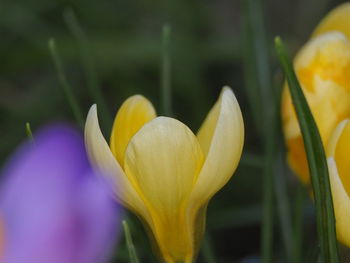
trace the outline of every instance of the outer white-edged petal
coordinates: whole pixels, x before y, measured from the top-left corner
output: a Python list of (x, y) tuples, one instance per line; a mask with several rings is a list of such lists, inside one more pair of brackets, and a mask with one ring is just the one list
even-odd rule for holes
[(345, 245), (350, 246), (350, 229), (349, 225), (350, 211), (350, 199), (344, 187), (339, 175), (336, 163), (333, 157), (329, 157), (327, 160), (328, 164), (330, 180), (332, 193), (333, 203), (336, 221), (336, 226), (337, 236), (338, 240), (345, 244)]
[(336, 147), (340, 137), (345, 127), (349, 121), (349, 119), (345, 119), (339, 124), (333, 132), (330, 138), (326, 148), (327, 154), (327, 156), (335, 156)]
[(192, 204), (196, 206), (201, 206), (207, 202), (216, 192), (224, 186), (231, 177), (236, 169), (241, 156), (244, 140), (244, 126), (242, 114), (238, 103), (234, 94), (230, 88), (224, 86), (219, 99), (209, 113), (198, 133), (198, 138), (205, 154), (206, 158), (192, 193), (191, 200)]
[(95, 168), (96, 168), (111, 179), (115, 189), (115, 194), (118, 200), (133, 211), (145, 218), (149, 220), (149, 215), (142, 200), (125, 175), (119, 164), (112, 153), (100, 129), (97, 113), (97, 107), (95, 103), (90, 109), (86, 120), (85, 129), (85, 143), (87, 152), (91, 162)]

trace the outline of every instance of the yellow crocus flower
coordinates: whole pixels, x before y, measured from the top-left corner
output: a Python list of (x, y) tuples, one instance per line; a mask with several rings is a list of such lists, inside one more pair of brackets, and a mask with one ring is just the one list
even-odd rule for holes
[[(333, 10), (320, 24), (316, 29), (312, 37), (309, 41), (297, 54), (294, 61), (294, 67), (300, 83), (312, 112), (319, 130), (324, 145), (327, 145), (330, 135), (340, 121), (350, 116), (350, 41), (350, 4), (348, 3)], [(306, 156), (298, 123), (287, 85), (285, 85), (282, 96), (281, 111), (284, 134), (288, 152), (288, 162), (293, 171), (300, 177), (301, 181), (308, 185), (310, 181)]]
[(332, 194), (336, 221), (337, 240), (350, 247), (350, 230), (349, 226), (350, 210), (350, 164), (349, 160), (350, 154), (350, 123), (348, 118), (339, 124), (332, 135), (327, 146), (327, 157)]
[(321, 22), (316, 28), (313, 33), (312, 36), (317, 36), (323, 34), (327, 32), (335, 31), (342, 32), (349, 40), (350, 38), (350, 2), (347, 2), (342, 4), (335, 8), (326, 15)]
[(226, 87), (222, 91), (219, 99), (209, 113), (196, 136), (186, 125), (175, 119), (167, 117), (157, 117), (152, 105), (144, 96), (136, 95), (128, 98), (120, 108), (115, 118), (109, 146), (101, 133), (98, 122), (96, 105), (92, 106), (87, 117), (85, 129), (85, 140), (88, 153), (93, 164), (110, 176), (115, 183), (117, 200), (140, 217), (150, 231), (164, 262), (193, 262), (195, 256), (204, 231), (206, 207), (212, 196), (228, 182), (237, 167), (242, 151), (244, 136), (244, 127), (240, 107), (231, 89)]

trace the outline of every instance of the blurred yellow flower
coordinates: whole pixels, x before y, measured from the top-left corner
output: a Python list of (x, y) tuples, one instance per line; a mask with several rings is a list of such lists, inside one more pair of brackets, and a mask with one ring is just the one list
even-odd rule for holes
[(312, 36), (317, 36), (323, 34), (327, 32), (335, 31), (342, 32), (349, 40), (350, 38), (350, 3), (348, 2), (342, 4), (335, 8), (326, 15), (321, 22), (316, 28), (313, 33)]
[(350, 163), (349, 159), (350, 155), (350, 123), (348, 118), (339, 124), (332, 135), (327, 146), (327, 151), (328, 163), (331, 187), (336, 221), (337, 240), (350, 247), (350, 230), (349, 226), (350, 210)]
[(212, 196), (228, 182), (237, 167), (242, 151), (244, 136), (244, 126), (240, 107), (231, 89), (226, 87), (222, 91), (219, 99), (209, 113), (196, 137), (188, 127), (179, 121), (168, 117), (157, 117), (152, 104), (145, 98), (139, 95), (132, 96), (123, 103), (116, 116), (114, 123), (109, 147), (100, 130), (98, 122), (96, 105), (92, 106), (87, 117), (85, 129), (85, 141), (90, 158), (97, 167), (108, 174), (115, 180), (116, 194), (118, 201), (137, 214), (146, 225), (157, 244), (160, 255), (165, 262), (192, 262), (198, 249), (204, 231), (206, 207)]
[[(350, 43), (347, 37), (350, 36), (350, 3), (340, 6), (331, 12), (320, 24), (316, 29), (311, 39), (297, 54), (294, 61), (294, 67), (300, 83), (310, 107), (318, 128), (324, 145), (327, 145), (330, 135), (340, 121), (350, 116)], [(287, 85), (285, 85), (282, 96), (281, 111), (283, 128), (288, 154), (288, 162), (294, 172), (299, 176), (303, 183), (308, 185), (310, 181), (306, 156), (298, 123)]]

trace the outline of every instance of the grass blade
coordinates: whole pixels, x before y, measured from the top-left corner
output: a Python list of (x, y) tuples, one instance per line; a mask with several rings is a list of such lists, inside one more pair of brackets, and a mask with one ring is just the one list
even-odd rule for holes
[(339, 262), (335, 226), (335, 222), (331, 192), (328, 171), (327, 163), (320, 135), (313, 117), (295, 73), (294, 69), (283, 44), (280, 38), (276, 36), (275, 43), (276, 50), (286, 78), (287, 80), (292, 99), (297, 115), (302, 134), (308, 161), (315, 202), (316, 210), (317, 228), (320, 251), (321, 261), (327, 263)]
[(57, 51), (55, 41), (52, 37), (48, 43), (48, 45), (53, 62), (57, 73), (58, 78), (63, 90), (65, 95), (72, 110), (74, 116), (77, 122), (80, 127), (83, 127), (84, 123), (81, 110), (77, 100), (74, 95), (71, 87), (68, 82), (64, 72), (63, 69), (62, 63)]
[(78, 44), (83, 66), (89, 92), (91, 97), (98, 106), (101, 113), (102, 125), (105, 131), (106, 131), (111, 127), (112, 123), (112, 117), (109, 111), (106, 103), (101, 91), (93, 61), (88, 46), (88, 41), (85, 34), (80, 25), (78, 20), (75, 15), (72, 9), (67, 9), (64, 13), (64, 17), (67, 25), (72, 34), (75, 38)]
[(269, 136), (266, 136), (264, 154), (265, 154), (263, 172), (264, 179), (263, 180), (263, 204), (262, 227), (261, 240), (262, 258), (262, 262), (267, 263), (273, 262), (273, 247), (272, 243), (273, 239), (274, 212), (274, 172), (275, 174), (274, 164), (276, 157), (277, 152), (275, 139), (277, 134), (278, 126), (277, 128), (277, 123), (276, 113), (270, 117), (266, 119), (267, 126), (271, 127), (271, 131)]
[(25, 128), (27, 137), (31, 143), (34, 143), (34, 139), (31, 129), (30, 123), (28, 122), (26, 122)]
[(122, 222), (124, 230), (127, 247), (129, 254), (130, 258), (130, 262), (133, 263), (139, 263), (139, 260), (136, 253), (136, 250), (133, 243), (129, 227), (127, 221), (123, 220), (123, 222)]
[[(282, 242), (285, 254), (286, 262), (292, 262), (293, 258), (293, 244), (294, 238), (292, 229), (291, 210), (288, 198), (288, 187), (286, 176), (284, 172), (284, 163), (282, 159), (283, 157), (282, 153), (283, 151), (282, 147), (279, 147), (275, 162), (276, 171), (274, 177), (275, 184), (275, 189), (277, 209), (279, 219), (281, 228), (281, 234)], [(277, 129), (279, 127), (274, 127)], [(276, 111), (279, 113), (279, 110)]]
[(242, 0), (244, 15), (244, 20), (242, 24), (244, 25), (243, 32), (244, 32), (243, 45), (242, 49), (244, 53), (244, 82), (250, 108), (255, 128), (262, 134), (262, 120), (263, 110), (261, 98), (261, 91), (259, 88), (259, 75), (256, 62), (257, 58), (256, 49), (254, 43), (256, 35), (254, 33), (254, 27), (255, 23), (253, 22), (254, 12), (252, 6), (254, 3), (250, 0)]
[(303, 215), (304, 207), (305, 195), (305, 191), (304, 186), (300, 185), (299, 183), (297, 190), (295, 203), (294, 216), (294, 230), (293, 234), (294, 238), (293, 253), (293, 261), (291, 262), (296, 263), (303, 262), (303, 249), (302, 251), (303, 245)]
[[(245, 39), (244, 47), (245, 53), (245, 57), (244, 61), (245, 67), (245, 79), (253, 115), (253, 119), (256, 127), (262, 135), (264, 139), (263, 183), (263, 206), (261, 242), (262, 259), (264, 263), (273, 262), (273, 233), (275, 202), (277, 203), (277, 212), (279, 216), (284, 250), (288, 262), (291, 261), (291, 222), (288, 217), (289, 211), (287, 191), (281, 190), (287, 188), (286, 182), (280, 178), (279, 170), (275, 169), (276, 163), (281, 167), (282, 160), (279, 158), (281, 141), (275, 141), (280, 132), (279, 127), (279, 104), (277, 100), (279, 94), (272, 88), (274, 87), (271, 75), (269, 56), (268, 34), (265, 25), (263, 6), (261, 0), (243, 0), (244, 11)], [(264, 105), (270, 105), (268, 108)], [(276, 193), (276, 199), (273, 193)]]

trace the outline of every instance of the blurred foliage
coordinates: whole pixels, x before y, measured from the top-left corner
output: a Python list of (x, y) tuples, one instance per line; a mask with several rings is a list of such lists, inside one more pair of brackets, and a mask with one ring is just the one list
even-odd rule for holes
[[(274, 87), (281, 87), (282, 77), (272, 50), (274, 35), (281, 35), (294, 52), (306, 41), (313, 28), (327, 11), (343, 1), (327, 0), (261, 0), (260, 10), (250, 10), (246, 5), (249, 0), (190, 1), (186, 0), (154, 1), (141, 0), (131, 1), (115, 0), (87, 1), (3, 0), (0, 4), (0, 124), (0, 164), (4, 163), (8, 155), (26, 136), (26, 122), (30, 122), (33, 132), (47, 122), (69, 120), (74, 121), (74, 116), (58, 79), (48, 46), (49, 39), (54, 38), (66, 77), (85, 115), (93, 101), (89, 85), (97, 84), (106, 101), (107, 109), (113, 116), (120, 105), (128, 96), (139, 93), (149, 98), (159, 111), (161, 104), (161, 94), (162, 28), (165, 23), (171, 26), (170, 56), (173, 115), (196, 131), (216, 99), (223, 85), (228, 85), (232, 87), (240, 103), (244, 117), (246, 134), (245, 148), (241, 163), (234, 177), (212, 201), (208, 208), (207, 235), (204, 247), (206, 252), (199, 255), (198, 262), (259, 262), (260, 252), (260, 229), (263, 209), (262, 202), (263, 168), (266, 164), (265, 137), (262, 126), (267, 125), (262, 112), (275, 105), (275, 97), (264, 94), (256, 95), (250, 86), (259, 85), (259, 73), (251, 70), (255, 60), (257, 64), (264, 58), (252, 56), (247, 45), (254, 45), (247, 29), (247, 22), (257, 23), (255, 11), (261, 14), (266, 27), (255, 24), (259, 33), (265, 34), (271, 75)], [(315, 230), (312, 205), (308, 199), (301, 205), (304, 234), (302, 238), (303, 248), (302, 258), (314, 259), (316, 254)], [(155, 262), (150, 252), (151, 247), (142, 226), (134, 216), (128, 214), (131, 233), (141, 262)], [(283, 239), (288, 243), (288, 237), (283, 237), (283, 215), (287, 210), (273, 209), (273, 252), (276, 262), (286, 262)], [(298, 206), (298, 183), (281, 160), (278, 176), (283, 177), (287, 198), (285, 202), (293, 218)], [(128, 262), (128, 253), (124, 239), (120, 238), (114, 262)], [(83, 31), (83, 40), (72, 24), (71, 16), (72, 12)], [(105, 136), (109, 137), (110, 119), (101, 117)], [(274, 191), (273, 207), (285, 207), (279, 203), (281, 191)], [(255, 105), (251, 100), (255, 95), (260, 104)], [(249, 58), (253, 62), (247, 68)], [(246, 19), (253, 13), (252, 20)], [(275, 182), (282, 182), (277, 178)]]

